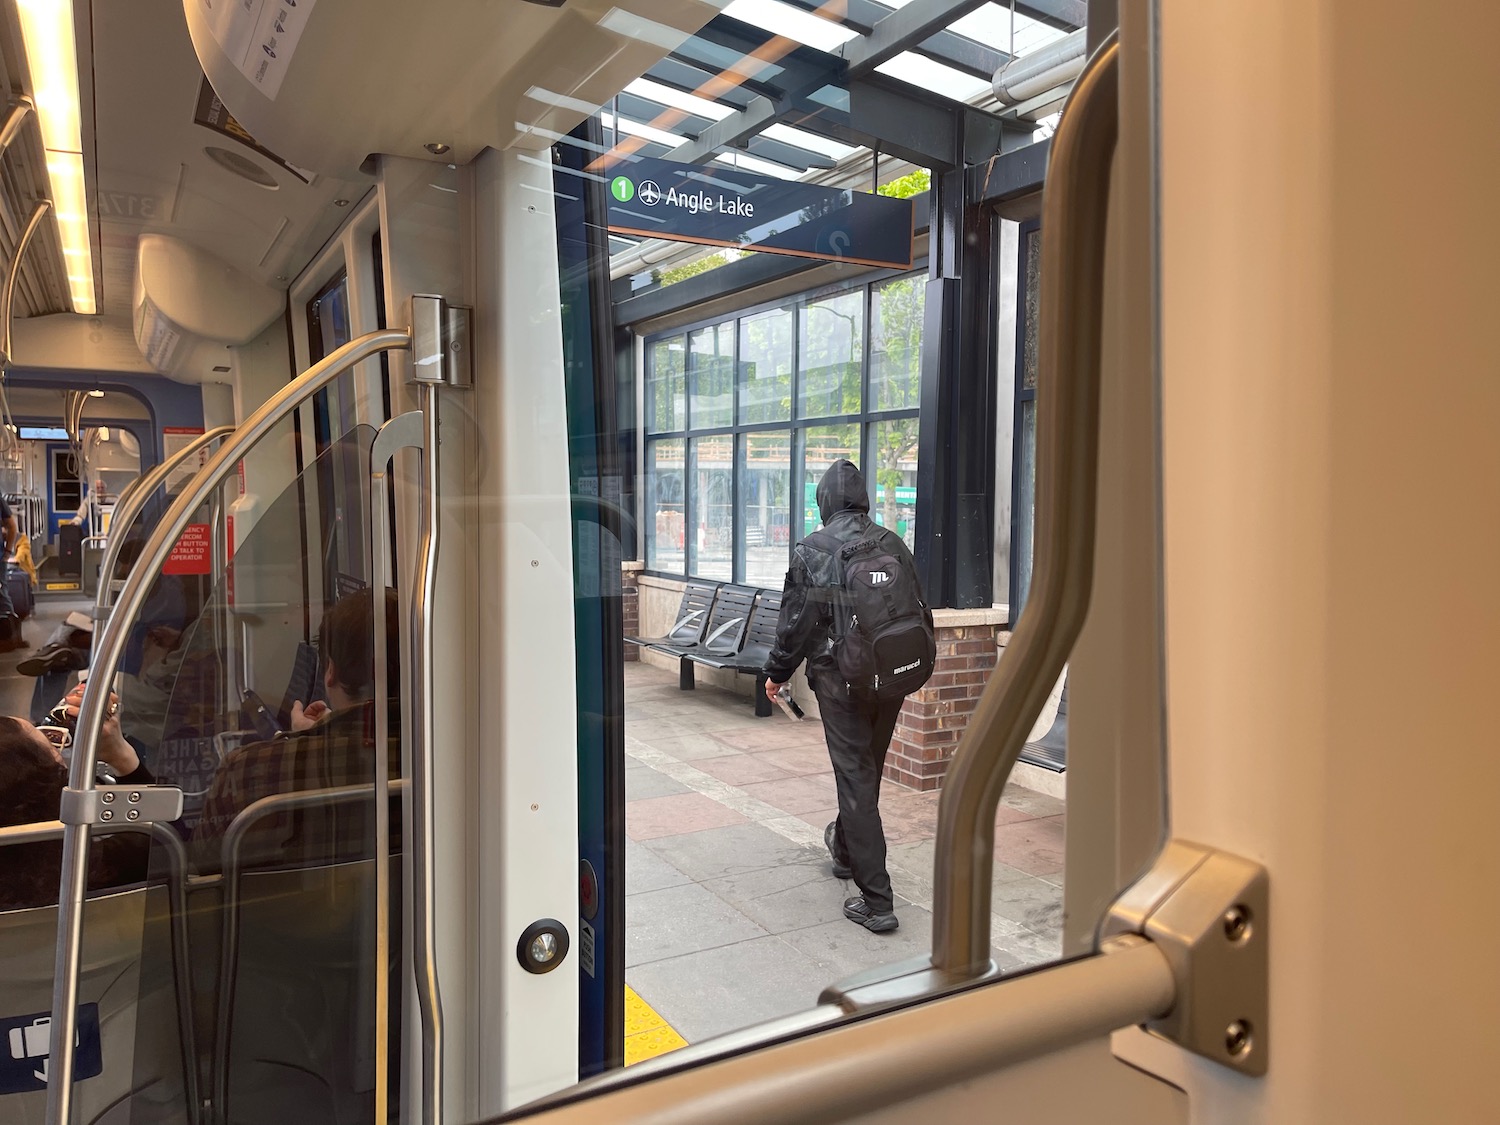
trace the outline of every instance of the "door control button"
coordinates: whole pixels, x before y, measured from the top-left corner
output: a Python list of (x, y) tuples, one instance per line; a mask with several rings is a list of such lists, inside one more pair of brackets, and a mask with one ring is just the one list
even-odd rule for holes
[(540, 919), (527, 927), (520, 937), (517, 946), (517, 955), (520, 963), (527, 971), (538, 974), (550, 972), (563, 962), (569, 950), (570, 942), (567, 931), (561, 922), (554, 919)]

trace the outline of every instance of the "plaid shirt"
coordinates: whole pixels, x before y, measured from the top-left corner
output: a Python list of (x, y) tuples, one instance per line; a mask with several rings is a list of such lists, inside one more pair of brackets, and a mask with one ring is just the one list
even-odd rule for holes
[[(374, 707), (369, 702), (334, 713), (310, 730), (275, 740), (244, 746), (228, 754), (215, 775), (190, 846), (195, 868), (203, 872), (220, 871), (222, 838), (239, 812), (262, 798), (292, 792), (355, 785), (374, 785)], [(241, 867), (270, 862), (278, 866), (304, 867), (368, 857), (374, 853), (374, 824), (369, 801), (355, 801), (265, 815), (245, 837), (241, 847)], [(389, 778), (400, 777), (400, 718), (392, 713), (388, 746)], [(393, 801), (391, 820), (392, 851), (400, 850), (399, 802)]]

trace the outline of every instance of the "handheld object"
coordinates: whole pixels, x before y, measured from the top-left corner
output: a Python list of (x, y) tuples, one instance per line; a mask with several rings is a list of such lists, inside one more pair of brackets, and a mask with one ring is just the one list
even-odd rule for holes
[(792, 696), (790, 683), (783, 685), (775, 697), (775, 702), (788, 717), (794, 721), (802, 721), (806, 714), (795, 701)]

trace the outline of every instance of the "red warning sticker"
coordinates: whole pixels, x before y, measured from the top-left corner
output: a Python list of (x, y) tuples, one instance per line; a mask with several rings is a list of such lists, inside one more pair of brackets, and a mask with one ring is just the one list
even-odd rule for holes
[(170, 575), (208, 575), (211, 570), (211, 546), (210, 525), (206, 523), (195, 523), (187, 526), (172, 551), (163, 568), (163, 573)]

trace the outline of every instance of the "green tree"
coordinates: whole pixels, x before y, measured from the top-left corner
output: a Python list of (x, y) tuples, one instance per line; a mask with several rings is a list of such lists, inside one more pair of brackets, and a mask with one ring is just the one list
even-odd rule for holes
[(914, 171), (880, 186), (877, 190), (878, 195), (901, 199), (909, 198), (930, 189), (930, 174), (928, 170), (919, 168)]
[[(871, 378), (872, 410), (916, 409), (920, 404), (920, 373), (925, 303), (925, 282), (919, 275), (898, 278), (874, 290), (874, 322), (871, 326)], [(883, 491), (883, 525), (894, 530), (898, 524), (896, 490), (903, 482), (902, 464), (916, 454), (919, 437), (919, 417), (913, 416), (878, 422), (875, 445), (877, 480)]]
[(710, 271), (727, 263), (726, 257), (720, 254), (714, 254), (700, 259), (664, 269), (653, 269), (651, 276), (654, 282), (663, 286), (669, 286)]

